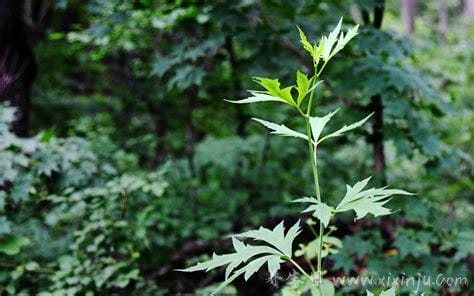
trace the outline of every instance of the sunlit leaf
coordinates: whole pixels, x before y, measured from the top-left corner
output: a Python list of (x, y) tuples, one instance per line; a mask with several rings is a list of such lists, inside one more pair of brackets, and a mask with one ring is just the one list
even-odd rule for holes
[(254, 120), (258, 122), (271, 130), (272, 130), (271, 134), (274, 134), (284, 136), (301, 138), (302, 139), (307, 140), (308, 138), (306, 135), (291, 129), (282, 124), (281, 125), (267, 121), (261, 119), (253, 118), (251, 119)]
[(291, 94), (291, 90), (292, 90), (294, 86), (289, 86), (281, 89), (280, 87), (280, 83), (278, 79), (270, 79), (266, 78), (256, 77), (255, 80), (258, 83), (264, 88), (269, 95), (277, 97), (282, 99), (289, 104), (294, 106), (296, 105)]
[(338, 23), (331, 33), (329, 34), (327, 38), (324, 38), (324, 48), (322, 54), (322, 56), (325, 61), (329, 60), (331, 53), (332, 50), (335, 44), (338, 39), (339, 32), (341, 31), (342, 23), (342, 17), (341, 17)]
[(250, 103), (263, 102), (267, 102), (271, 101), (276, 102), (280, 102), (287, 103), (283, 99), (270, 95), (259, 92), (251, 91), (249, 92), (253, 95), (252, 96), (241, 100), (231, 101), (233, 100), (225, 100), (231, 103), (242, 104)]
[(302, 44), (304, 49), (309, 52), (313, 57), (314, 55), (314, 50), (313, 46), (308, 40), (305, 34), (299, 26), (297, 28), (299, 32), (300, 40), (301, 44)]
[(299, 71), (297, 71), (297, 89), (298, 93), (297, 104), (299, 106), (308, 92), (310, 85), (310, 79), (308, 79), (307, 75), (304, 74)]

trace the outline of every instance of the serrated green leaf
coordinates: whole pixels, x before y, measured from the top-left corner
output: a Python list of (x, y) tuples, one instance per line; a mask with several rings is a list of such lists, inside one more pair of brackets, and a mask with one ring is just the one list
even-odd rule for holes
[(278, 79), (272, 79), (257, 77), (253, 79), (258, 83), (264, 88), (265, 88), (267, 94), (280, 98), (285, 102), (293, 106), (297, 106), (293, 99), (291, 92), (294, 86), (289, 86), (282, 89), (280, 87), (280, 83)]
[(339, 34), (341, 30), (342, 24), (342, 17), (341, 17), (338, 23), (331, 33), (329, 34), (327, 38), (324, 38), (324, 45), (323, 49), (322, 56), (325, 61), (329, 61), (331, 54), (331, 52), (335, 44), (338, 39)]
[(298, 199), (293, 202), (305, 203), (309, 203), (313, 204), (309, 206), (304, 210), (301, 212), (313, 212), (313, 216), (319, 219), (324, 226), (326, 227), (328, 226), (334, 210), (334, 208), (320, 201), (313, 197), (303, 197), (305, 198)]
[(282, 124), (281, 125), (267, 121), (260, 119), (256, 118), (252, 118), (252, 120), (256, 121), (273, 131), (270, 133), (282, 136), (294, 137), (299, 138), (306, 140), (308, 140), (308, 138), (305, 134), (298, 132), (295, 131), (289, 128)]
[(300, 41), (303, 46), (303, 48), (307, 51), (314, 57), (314, 50), (313, 45), (311, 45), (302, 29), (298, 26), (297, 25), (298, 32), (299, 30)]
[(267, 262), (269, 258), (276, 257), (275, 255), (268, 255), (270, 256), (266, 256), (258, 258), (259, 259), (254, 260), (245, 266), (243, 269), (245, 271), (244, 276), (244, 278), (246, 281), (263, 266)]
[[(227, 264), (225, 281), (216, 289), (215, 294), (243, 273), (246, 281), (249, 278), (256, 272), (266, 263), (270, 276), (274, 276), (278, 270), (282, 261), (280, 257), (291, 257), (293, 241), (300, 232), (299, 221), (289, 229), (285, 236), (283, 222), (279, 224), (272, 230), (262, 227), (257, 230), (252, 230), (232, 236), (233, 245), (235, 252), (229, 254), (219, 255), (213, 254), (212, 259), (206, 262), (201, 262), (188, 268), (179, 270), (185, 272), (189, 272), (205, 270), (208, 271), (223, 266)], [(237, 238), (250, 238), (265, 244), (263, 245), (250, 245), (242, 242)], [(234, 270), (251, 259), (252, 260), (239, 269)]]
[(330, 120), (339, 110), (339, 109), (336, 110), (322, 117), (312, 117), (309, 119), (310, 127), (311, 125), (311, 130), (313, 137), (315, 143), (318, 143), (318, 140), (325, 126)]
[(280, 268), (280, 264), (284, 262), (283, 261), (280, 257), (276, 256), (270, 256), (272, 257), (267, 260), (268, 273), (269, 271), (270, 278), (273, 278), (276, 274)]
[(383, 207), (389, 201), (391, 196), (396, 195), (413, 195), (413, 194), (402, 190), (394, 189), (387, 189), (386, 187), (380, 188), (373, 188), (365, 190), (361, 190), (368, 184), (370, 177), (362, 181), (356, 183), (353, 187), (346, 185), (346, 194), (336, 208), (335, 212), (342, 212), (352, 210), (356, 211), (356, 219), (362, 218), (370, 213), (377, 216), (387, 215), (391, 213), (390, 209)]
[(292, 253), (292, 244), (294, 239), (300, 232), (299, 225), (299, 221), (292, 226), (288, 231), (285, 236), (284, 231), (283, 221), (272, 230), (262, 227), (257, 230), (251, 230), (234, 236), (239, 237), (252, 238), (255, 240), (259, 240), (267, 243), (273, 246), (281, 252), (285, 256), (291, 257)]
[(267, 91), (271, 94), (278, 94), (280, 90), (280, 83), (278, 79), (272, 79), (259, 77), (255, 77), (254, 80), (262, 86)]
[(261, 102), (271, 102), (269, 101), (288, 103), (282, 99), (278, 97), (255, 91), (251, 91), (249, 92), (253, 95), (252, 96), (241, 100), (235, 100), (237, 101), (229, 100), (225, 100), (231, 103), (239, 104), (243, 104)]
[(372, 113), (368, 115), (368, 116), (361, 120), (352, 124), (343, 126), (343, 127), (336, 131), (325, 136), (318, 141), (318, 143), (320, 143), (327, 139), (335, 137), (341, 136), (346, 132), (352, 130), (361, 126), (375, 113)]
[(344, 33), (342, 31), (338, 41), (338, 42), (335, 48), (331, 54), (333, 56), (347, 45), (349, 41), (355, 37), (358, 33), (358, 31), (359, 25), (355, 25), (347, 31), (347, 33), (344, 37)]

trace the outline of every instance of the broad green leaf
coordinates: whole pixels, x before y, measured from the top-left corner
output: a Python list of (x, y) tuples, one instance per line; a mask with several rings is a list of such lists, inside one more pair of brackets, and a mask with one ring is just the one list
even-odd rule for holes
[(26, 237), (14, 235), (15, 236), (8, 236), (4, 238), (0, 239), (0, 252), (2, 252), (8, 255), (14, 255), (19, 253), (21, 248), (26, 245), (30, 244), (30, 240)]
[(231, 103), (240, 104), (252, 103), (261, 102), (267, 102), (271, 101), (276, 102), (280, 102), (287, 103), (286, 101), (278, 97), (277, 97), (259, 92), (255, 91), (251, 91), (249, 92), (253, 95), (252, 96), (241, 100), (235, 100), (237, 101), (229, 100), (225, 100)]
[(307, 75), (304, 74), (299, 71), (297, 73), (297, 87), (296, 87), (298, 94), (297, 101), (297, 105), (300, 106), (303, 101), (308, 94), (309, 94), (320, 85), (323, 81), (323, 80), (318, 81), (318, 82), (313, 84), (313, 81), (314, 77), (310, 79), (308, 79)]
[(309, 206), (304, 210), (301, 212), (313, 212), (313, 216), (319, 219), (324, 226), (327, 227), (331, 219), (334, 208), (320, 201), (313, 197), (303, 197), (305, 198), (298, 199), (293, 202), (306, 203), (308, 203), (313, 204)]
[(309, 120), (313, 137), (315, 143), (318, 143), (318, 140), (325, 126), (334, 115), (335, 114), (340, 110), (338, 109), (322, 117), (311, 117)]
[(346, 132), (352, 130), (361, 126), (374, 114), (372, 113), (368, 115), (368, 116), (361, 120), (355, 123), (348, 125), (343, 126), (343, 127), (336, 131), (325, 136), (318, 141), (318, 143), (320, 143), (327, 139), (335, 137), (341, 136)]
[(396, 195), (413, 195), (413, 194), (402, 190), (394, 189), (387, 189), (386, 187), (380, 188), (374, 188), (363, 190), (364, 187), (368, 184), (370, 177), (362, 181), (356, 183), (353, 187), (346, 185), (346, 194), (336, 208), (335, 212), (342, 212), (352, 210), (356, 211), (356, 220), (365, 217), (368, 213), (378, 216), (387, 215), (391, 213), (390, 209), (383, 207), (389, 201), (391, 196)]
[[(232, 241), (235, 252), (229, 254), (219, 255), (213, 254), (212, 259), (206, 262), (201, 262), (188, 268), (180, 270), (184, 272), (203, 271), (208, 271), (223, 266), (227, 265), (224, 283), (221, 284), (214, 293), (215, 294), (239, 276), (243, 274), (246, 281), (266, 263), (268, 271), (272, 277), (276, 274), (282, 261), (281, 257), (291, 257), (293, 241), (300, 232), (299, 221), (287, 231), (285, 236), (283, 222), (278, 225), (272, 230), (262, 227), (257, 230), (253, 230), (232, 236)], [(251, 245), (243, 243), (239, 238), (251, 238), (264, 244), (256, 245)], [(240, 268), (236, 270), (240, 266)]]
[(266, 78), (254, 77), (255, 81), (261, 85), (266, 91), (269, 95), (277, 97), (282, 99), (287, 103), (293, 106), (296, 106), (296, 103), (295, 103), (291, 94), (291, 90), (292, 90), (294, 86), (289, 86), (282, 89), (280, 87), (280, 83), (278, 79), (270, 79)]
[(301, 103), (307, 94), (310, 86), (311, 81), (312, 80), (308, 79), (307, 75), (302, 73), (299, 71), (297, 71), (297, 89), (298, 93), (297, 104), (300, 107)]
[(301, 138), (305, 140), (309, 139), (306, 135), (299, 132), (297, 132), (289, 128), (282, 124), (281, 125), (267, 121), (261, 119), (253, 118), (251, 119), (254, 120), (258, 122), (273, 131), (270, 132), (273, 134), (284, 136)]

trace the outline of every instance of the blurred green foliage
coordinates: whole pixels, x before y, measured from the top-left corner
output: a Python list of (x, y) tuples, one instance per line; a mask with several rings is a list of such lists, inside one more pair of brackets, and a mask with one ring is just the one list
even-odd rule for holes
[[(221, 279), (185, 278), (163, 270), (173, 263), (185, 242), (214, 241), (230, 233), (296, 212), (289, 201), (311, 191), (311, 172), (303, 156), (305, 148), (287, 144), (286, 139), (270, 138), (262, 128), (248, 120), (249, 114), (277, 120), (289, 117), (289, 109), (258, 106), (231, 108), (222, 99), (243, 99), (251, 85), (249, 77), (282, 77), (282, 85), (294, 80), (294, 70), (302, 63), (311, 65), (292, 44), (297, 44), (296, 24), (315, 37), (329, 30), (342, 15), (348, 24), (361, 23), (361, 34), (336, 58), (316, 99), (321, 107), (315, 114), (324, 114), (342, 103), (349, 105), (339, 116), (341, 122), (352, 122), (366, 114), (372, 96), (380, 95), (383, 103), (386, 163), (385, 178), (391, 184), (419, 195), (393, 202), (392, 208), (399, 208), (397, 222), (388, 236), (382, 221), (358, 234), (336, 233), (348, 249), (333, 255), (328, 263), (335, 273), (359, 274), (416, 273), (473, 276), (468, 264), (474, 238), (473, 173), (474, 71), (473, 28), (452, 11), (446, 45), (439, 46), (434, 28), (437, 15), (435, 4), (422, 3), (421, 24), (412, 38), (400, 34), (399, 6), (388, 1), (381, 30), (364, 23), (363, 10), (371, 11), (378, 1), (192, 1), (72, 0), (56, 2), (43, 38), (35, 48), (40, 70), (33, 92), (32, 127), (38, 136), (22, 140), (8, 132), (8, 123), (14, 119), (13, 109), (1, 107), (0, 115), (0, 294), (23, 295), (54, 295), (157, 294), (195, 291)], [(321, 184), (331, 201), (342, 197), (341, 184), (355, 182), (360, 175), (373, 175), (371, 132), (370, 128), (338, 139), (334, 148), (320, 152)], [(299, 69), (308, 74), (310, 66)], [(353, 219), (348, 215), (340, 224)], [(363, 259), (371, 256), (366, 267)]]

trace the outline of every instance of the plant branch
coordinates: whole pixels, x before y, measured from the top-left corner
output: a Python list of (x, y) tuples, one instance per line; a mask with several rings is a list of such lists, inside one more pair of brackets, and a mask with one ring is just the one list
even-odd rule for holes
[(312, 283), (313, 283), (313, 279), (298, 263), (291, 258), (289, 257), (285, 257), (285, 259), (286, 259), (294, 265), (298, 270), (303, 275)]
[[(310, 98), (308, 103), (307, 114), (305, 118), (306, 127), (306, 131), (308, 139), (308, 151), (310, 155), (311, 159), (311, 164), (313, 175), (316, 194), (318, 201), (321, 201), (321, 196), (319, 182), (317, 164), (317, 142), (313, 145), (311, 132), (311, 128), (309, 120), (314, 96), (314, 88), (310, 94)], [(317, 266), (318, 285), (319, 287), (322, 279), (322, 260), (321, 256), (322, 252), (322, 247), (324, 231), (323, 225), (320, 220), (319, 229), (319, 243), (317, 259)], [(320, 74), (324, 68), (326, 64), (325, 62), (319, 72), (315, 69), (316, 76), (313, 82), (318, 80)]]

